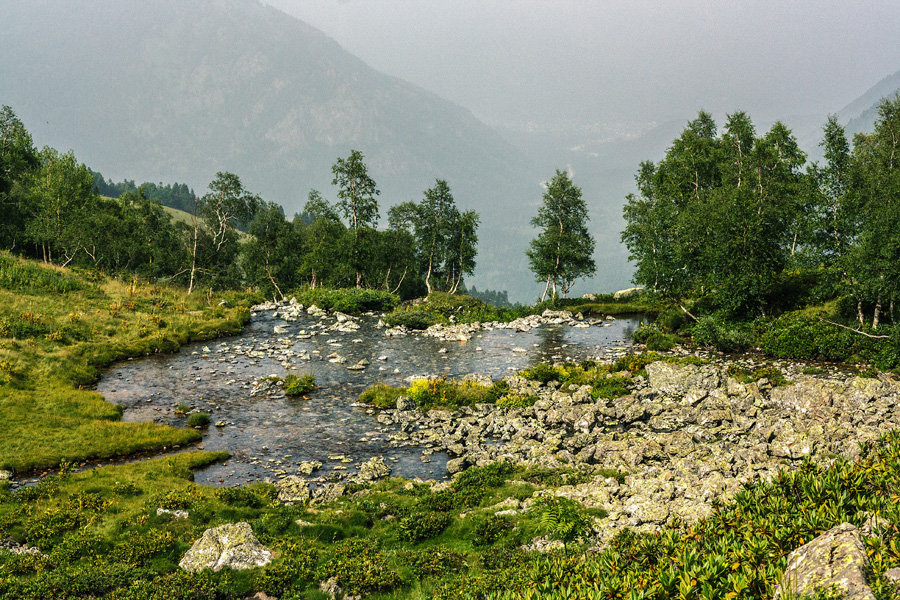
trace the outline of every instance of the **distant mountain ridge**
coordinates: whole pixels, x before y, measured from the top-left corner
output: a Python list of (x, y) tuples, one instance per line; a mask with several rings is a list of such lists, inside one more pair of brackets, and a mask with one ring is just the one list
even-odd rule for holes
[(254, 0), (153, 0), (137, 3), (103, 0), (79, 3), (56, 0), (41, 0), (25, 3), (5, 3), (0, 10), (0, 104), (11, 104), (39, 143), (76, 151), (78, 158), (113, 179), (186, 182), (201, 193), (218, 170), (238, 173), (248, 188), (284, 205), (289, 215), (301, 208), (311, 187), (333, 199), (331, 164), (354, 148), (364, 151), (371, 173), (382, 190), (382, 215), (390, 204), (417, 198), (438, 177), (447, 179), (459, 204), (482, 213), (479, 271), (473, 282), (482, 287), (507, 288), (522, 299), (534, 287), (523, 255), (529, 236), (521, 236), (541, 197), (538, 182), (549, 174), (537, 174), (523, 155), (465, 109), (424, 90), (371, 69), (317, 29)]

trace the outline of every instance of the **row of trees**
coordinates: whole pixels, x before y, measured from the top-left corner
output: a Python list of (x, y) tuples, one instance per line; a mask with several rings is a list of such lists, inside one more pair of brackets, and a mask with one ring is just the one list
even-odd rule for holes
[[(299, 285), (382, 288), (408, 297), (436, 290), (457, 291), (475, 267), (479, 218), (475, 211), (459, 211), (447, 182), (439, 178), (418, 203), (410, 201), (390, 208), (387, 229), (379, 230), (378, 190), (359, 150), (337, 160), (332, 168), (338, 201), (332, 205), (313, 189), (302, 213), (288, 221), (280, 207), (246, 191), (237, 175), (220, 172), (200, 199), (184, 186), (154, 186), (153, 193), (180, 196), (192, 210), (187, 222), (173, 220), (156, 199), (130, 184), (117, 200), (98, 195), (101, 179), (70, 153), (36, 149), (27, 130), (9, 107), (0, 108), (0, 246), (58, 264), (72, 264), (184, 283), (188, 288), (260, 285), (277, 294)], [(809, 166), (791, 131), (780, 122), (760, 136), (746, 113), (730, 114), (721, 133), (710, 115), (702, 111), (673, 143), (660, 163), (642, 162), (636, 177), (638, 192), (627, 197), (623, 238), (636, 265), (635, 281), (672, 298), (701, 297), (713, 308), (737, 316), (767, 315), (775, 308), (791, 273), (813, 273), (839, 294), (854, 298), (860, 323), (868, 313), (876, 329), (886, 310), (892, 318), (900, 287), (900, 97), (882, 102), (874, 133), (856, 136), (852, 148), (836, 118), (828, 119), (822, 143), (826, 160)], [(531, 223), (540, 230), (526, 252), (537, 281), (545, 285), (542, 299), (567, 293), (577, 279), (596, 272), (586, 204), (569, 174), (558, 170), (546, 185), (542, 204)]]
[(738, 317), (769, 314), (784, 293), (784, 282), (792, 274), (813, 273), (835, 293), (855, 298), (860, 323), (868, 306), (876, 329), (885, 306), (892, 307), (900, 292), (900, 97), (881, 102), (875, 132), (855, 136), (852, 151), (842, 126), (831, 116), (824, 129), (824, 163), (805, 166), (807, 160), (789, 129), (779, 122), (763, 135), (757, 135), (749, 117), (741, 112), (730, 114), (720, 135), (711, 116), (702, 111), (673, 143), (660, 163), (642, 162), (636, 177), (638, 193), (629, 195), (624, 210), (626, 226), (621, 236), (636, 266), (634, 281), (673, 298), (704, 298), (714, 308)]
[[(311, 191), (303, 212), (288, 221), (281, 207), (246, 190), (237, 174), (219, 172), (205, 195), (197, 199), (186, 186), (152, 186), (134, 187), (132, 181), (114, 185), (78, 162), (72, 152), (62, 154), (51, 148), (36, 151), (30, 134), (9, 107), (2, 107), (0, 121), (0, 247), (56, 264), (89, 267), (116, 274), (127, 273), (184, 284), (191, 290), (199, 286), (217, 288), (256, 284), (277, 295), (299, 285), (340, 287), (361, 286), (384, 289), (410, 297), (432, 289), (456, 291), (476, 266), (478, 214), (457, 209), (447, 182), (439, 179), (419, 204), (407, 203), (391, 210), (388, 229), (379, 230), (378, 190), (359, 150), (337, 160), (332, 168), (338, 201), (332, 205), (316, 190)], [(160, 196), (181, 198), (190, 212), (188, 219), (174, 220), (159, 202)], [(117, 190), (119, 186), (126, 190), (116, 199), (99, 195), (98, 189)]]

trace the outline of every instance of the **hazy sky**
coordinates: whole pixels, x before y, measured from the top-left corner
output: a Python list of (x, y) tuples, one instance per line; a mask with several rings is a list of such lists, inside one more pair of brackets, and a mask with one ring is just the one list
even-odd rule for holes
[(375, 68), (408, 80), (470, 108), (479, 117), (491, 123), (567, 121), (641, 121), (689, 118), (701, 107), (719, 113), (742, 108), (762, 121), (837, 111), (883, 77), (900, 69), (900, 3), (892, 1), (681, 1), (675, 2), (623, 0), (610, 1), (364, 0), (264, 0), (270, 4), (317, 27)]

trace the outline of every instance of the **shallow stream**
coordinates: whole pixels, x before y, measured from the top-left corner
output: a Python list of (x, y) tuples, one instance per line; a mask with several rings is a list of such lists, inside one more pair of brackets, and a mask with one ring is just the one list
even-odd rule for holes
[[(375, 410), (355, 403), (360, 392), (377, 381), (404, 386), (410, 377), (435, 376), (461, 377), (471, 373), (488, 374), (495, 380), (541, 361), (581, 360), (620, 354), (630, 345), (630, 336), (641, 320), (629, 317), (595, 323), (585, 328), (545, 324), (525, 333), (504, 329), (479, 331), (467, 342), (445, 341), (417, 334), (388, 337), (373, 316), (358, 319), (359, 330), (346, 332), (325, 330), (336, 322), (334, 317), (304, 317), (292, 323), (274, 319), (271, 312), (258, 313), (240, 336), (185, 346), (177, 354), (126, 361), (113, 366), (102, 378), (96, 388), (108, 401), (123, 405), (125, 421), (147, 421), (185, 427), (187, 417), (175, 410), (179, 403), (210, 414), (210, 425), (204, 429), (202, 447), (207, 450), (227, 450), (232, 458), (196, 473), (196, 482), (221, 486), (271, 480), (296, 472), (300, 461), (321, 461), (324, 466), (313, 475), (327, 479), (354, 472), (360, 463), (374, 456), (384, 456), (396, 476), (438, 478), (446, 476), (446, 455), (416, 446), (396, 447), (389, 441), (398, 428), (377, 422)], [(280, 391), (252, 395), (255, 381), (269, 375), (283, 376), (288, 372), (313, 373), (319, 388), (305, 399), (286, 398)], [(359, 372), (347, 369), (365, 358), (372, 363)], [(336, 353), (347, 360), (342, 365), (328, 360)]]

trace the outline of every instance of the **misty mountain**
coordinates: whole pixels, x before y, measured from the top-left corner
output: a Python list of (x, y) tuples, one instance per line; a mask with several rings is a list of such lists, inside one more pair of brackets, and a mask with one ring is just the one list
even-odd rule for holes
[(152, 0), (140, 3), (100, 0), (84, 3), (46, 0), (24, 3), (4, 3), (0, 9), (0, 103), (12, 106), (40, 144), (74, 150), (79, 159), (114, 180), (184, 181), (201, 193), (217, 171), (228, 170), (240, 175), (247, 188), (283, 205), (289, 215), (301, 208), (311, 187), (334, 199), (330, 166), (354, 147), (364, 152), (372, 175), (381, 189), (382, 215), (389, 205), (416, 198), (439, 177), (447, 179), (460, 206), (481, 213), (478, 273), (472, 282), (483, 288), (508, 288), (515, 299), (531, 299), (536, 293), (523, 251), (533, 234), (528, 222), (540, 201), (539, 181), (553, 174), (536, 171), (528, 158), (467, 110), (415, 86), (373, 70), (321, 32), (292, 17), (252, 0)]
[(845, 124), (848, 136), (852, 137), (856, 133), (873, 131), (877, 115), (878, 104), (886, 97), (892, 97), (900, 91), (900, 70), (880, 81), (855, 100), (838, 112), (838, 116), (841, 122)]

